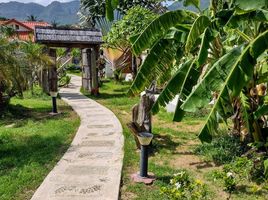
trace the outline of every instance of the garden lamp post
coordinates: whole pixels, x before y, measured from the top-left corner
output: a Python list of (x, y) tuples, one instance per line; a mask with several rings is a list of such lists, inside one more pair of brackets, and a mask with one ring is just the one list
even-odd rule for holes
[(52, 98), (52, 114), (57, 114), (58, 113), (57, 110), (57, 99), (56, 101), (57, 95), (59, 93), (55, 92), (50, 92), (50, 94)]
[(132, 180), (133, 178), (134, 182), (142, 182), (146, 184), (151, 184), (155, 179), (156, 178), (152, 175), (148, 175), (148, 153), (149, 145), (151, 142), (153, 138), (153, 134), (147, 132), (143, 132), (138, 134), (138, 139), (141, 145), (140, 160), (140, 172), (132, 175)]

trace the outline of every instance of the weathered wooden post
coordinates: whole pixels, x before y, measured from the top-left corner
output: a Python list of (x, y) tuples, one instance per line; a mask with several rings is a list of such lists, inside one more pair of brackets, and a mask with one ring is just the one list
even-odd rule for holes
[(141, 95), (140, 102), (137, 104), (133, 106), (132, 111), (132, 122), (131, 122), (127, 124), (134, 136), (136, 142), (137, 148), (141, 148), (138, 138), (139, 133), (143, 132), (147, 132), (151, 133), (152, 131), (152, 120), (151, 109), (155, 101), (155, 97), (154, 96), (156, 89), (156, 83), (155, 81), (151, 84), (150, 88), (145, 90), (145, 93)]
[(58, 89), (58, 78), (57, 74), (56, 57), (56, 49), (49, 48), (49, 55), (52, 61), (52, 65), (48, 67), (49, 73), (48, 72), (49, 78), (49, 91), (52, 98), (52, 114), (54, 114), (58, 113), (57, 110), (57, 105), (56, 101)]
[(43, 92), (47, 93), (47, 94), (49, 93), (49, 89), (48, 76), (48, 69), (49, 68), (45, 67), (43, 68), (42, 68), (40, 77), (41, 81), (40, 79), (40, 84), (42, 88)]
[(91, 78), (92, 83), (91, 94), (96, 96), (99, 95), (99, 86), (98, 82), (97, 65), (97, 61), (98, 49), (99, 48), (96, 47), (92, 48), (91, 57), (91, 76), (92, 80)]
[(91, 49), (87, 48), (88, 49), (82, 49), (82, 85), (83, 89), (87, 91), (91, 91), (92, 86), (91, 83), (91, 66)]

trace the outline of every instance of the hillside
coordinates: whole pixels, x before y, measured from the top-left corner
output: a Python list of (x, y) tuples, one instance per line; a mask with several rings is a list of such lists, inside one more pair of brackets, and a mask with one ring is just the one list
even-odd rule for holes
[(43, 20), (48, 22), (52, 22), (54, 21), (61, 24), (71, 24), (76, 23), (78, 22), (78, 18), (77, 13), (79, 9), (80, 5), (80, 1), (78, 0), (77, 0), (65, 3), (61, 3), (56, 1), (53, 2), (47, 6), (46, 7), (35, 3), (21, 3), (13, 1), (6, 3), (0, 3), (0, 17), (10, 18), (8, 19), (14, 18), (22, 20), (26, 20), (28, 16), (32, 15), (36, 16), (38, 20)]
[[(183, 2), (175, 2), (169, 6), (168, 9), (172, 11), (175, 10), (182, 9), (186, 9), (194, 11), (196, 11), (196, 8), (192, 7), (194, 6), (185, 7), (183, 6)], [(201, 0), (200, 3), (201, 10), (208, 8), (210, 3), (210, 0)]]

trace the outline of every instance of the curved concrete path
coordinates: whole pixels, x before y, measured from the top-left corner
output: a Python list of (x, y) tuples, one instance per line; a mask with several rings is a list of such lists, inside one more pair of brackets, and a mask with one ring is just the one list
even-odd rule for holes
[(77, 76), (72, 76), (71, 84), (69, 88), (64, 88), (60, 90), (60, 94), (63, 100), (69, 104), (77, 112), (81, 119), (81, 124), (73, 141), (69, 149), (45, 179), (32, 198), (32, 200), (115, 200), (119, 198), (119, 193), (123, 156), (123, 141), (122, 128), (120, 122), (112, 112), (103, 106), (92, 100), (80, 94), (81, 78)]

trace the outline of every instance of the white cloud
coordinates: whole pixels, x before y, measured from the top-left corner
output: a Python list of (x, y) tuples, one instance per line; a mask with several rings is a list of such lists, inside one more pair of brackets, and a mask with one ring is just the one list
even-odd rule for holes
[[(36, 3), (46, 6), (50, 4), (52, 2), (56, 0), (15, 0), (16, 1), (18, 2), (27, 3), (33, 2)], [(63, 2), (68, 2), (73, 0), (58, 0), (56, 1)], [(2, 2), (10, 2), (11, 0), (0, 0), (0, 4)], [(13, 2), (14, 0), (12, 0)]]

